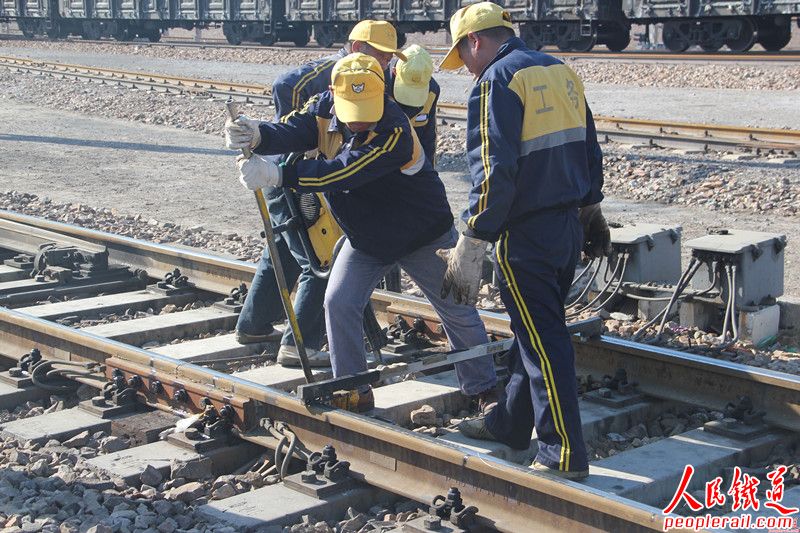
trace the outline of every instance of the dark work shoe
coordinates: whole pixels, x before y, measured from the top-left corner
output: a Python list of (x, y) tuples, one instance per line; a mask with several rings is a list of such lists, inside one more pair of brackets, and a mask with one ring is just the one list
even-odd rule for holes
[(477, 418), (465, 420), (458, 424), (457, 429), (465, 436), (474, 439), (495, 441), (497, 440), (489, 431), (485, 423), (485, 417), (482, 416)]
[(236, 333), (236, 339), (238, 343), (243, 345), (250, 344), (270, 342), (277, 342), (283, 337), (283, 331), (273, 327), (270, 332), (263, 334), (250, 334), (237, 330)]
[(589, 469), (577, 471), (563, 471), (549, 467), (535, 460), (531, 467), (532, 469), (538, 472), (545, 473), (561, 478), (576, 481), (583, 480), (589, 476)]
[(482, 415), (485, 415), (498, 404), (499, 398), (496, 387), (492, 387), (477, 395), (477, 401), (479, 410)]

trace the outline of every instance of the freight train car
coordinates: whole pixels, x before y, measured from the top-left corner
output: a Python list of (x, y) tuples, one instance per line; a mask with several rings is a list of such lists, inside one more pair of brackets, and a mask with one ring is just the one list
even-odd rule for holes
[[(138, 37), (157, 41), (163, 29), (221, 27), (228, 41), (235, 45), (247, 41), (270, 44), (283, 40), (302, 47), (313, 37), (323, 48), (344, 42), (356, 22), (369, 18), (391, 20), (396, 26), (402, 44), (406, 33), (446, 30), (450, 16), (469, 0), (0, 0), (0, 18), (16, 20), (23, 34), (29, 37), (38, 34), (55, 38), (72, 34), (94, 39), (106, 36), (126, 41)], [(724, 47), (739, 52), (747, 51), (757, 42), (770, 51), (782, 49), (791, 39), (791, 21), (800, 17), (800, 0), (500, 0), (519, 27), (520, 36), (534, 49), (553, 44), (563, 51), (588, 51), (600, 43), (615, 52), (629, 46), (631, 24), (663, 24), (663, 40), (668, 49), (679, 53), (696, 44), (709, 52)]]

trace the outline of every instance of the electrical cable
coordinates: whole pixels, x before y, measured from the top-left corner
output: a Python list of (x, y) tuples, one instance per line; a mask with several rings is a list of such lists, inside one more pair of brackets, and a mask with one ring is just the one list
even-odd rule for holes
[[(671, 305), (669, 305), (660, 311), (634, 333), (631, 338), (634, 341), (638, 341), (645, 332), (662, 317), (662, 315), (666, 316)], [(674, 298), (682, 292), (685, 287), (683, 287), (684, 281), (688, 286), (688, 282), (691, 278), (687, 279), (691, 270), (696, 259), (692, 258), (689, 265), (687, 265), (687, 269), (682, 272), (676, 285), (673, 294), (670, 298), (670, 303), (672, 303)], [(657, 336), (656, 340), (660, 337), (661, 336)]]
[(580, 302), (588, 292), (593, 284), (599, 273), (600, 268), (595, 268), (593, 272), (588, 280), (586, 285), (579, 295), (570, 304), (566, 305), (565, 310), (572, 308)]
[(605, 285), (591, 301), (582, 307), (575, 311), (570, 312), (565, 318), (571, 318), (578, 315), (593, 306), (606, 292), (616, 278), (621, 266), (627, 263), (628, 252), (622, 254), (622, 258), (618, 257), (611, 279), (607, 280)]

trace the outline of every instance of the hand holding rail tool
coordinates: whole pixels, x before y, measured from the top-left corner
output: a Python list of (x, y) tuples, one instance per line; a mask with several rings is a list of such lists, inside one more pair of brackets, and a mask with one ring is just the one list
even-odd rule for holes
[[(314, 382), (299, 326), (293, 307), (289, 291), (279, 256), (279, 252), (276, 244), (267, 204), (262, 189), (257, 189), (255, 194), (262, 220), (268, 248), (284, 309), (293, 332), (296, 347), (307, 383)], [(235, 120), (238, 116), (235, 102), (229, 100), (226, 104), (227, 111), (231, 119)], [(249, 159), (252, 155), (252, 151), (248, 148), (242, 148), (243, 156)]]

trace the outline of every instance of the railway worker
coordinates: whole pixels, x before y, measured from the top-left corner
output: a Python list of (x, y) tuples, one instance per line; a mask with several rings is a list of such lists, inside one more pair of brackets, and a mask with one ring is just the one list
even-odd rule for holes
[[(385, 21), (364, 20), (358, 23), (351, 32), (348, 44), (336, 54), (311, 62), (278, 77), (273, 85), (272, 93), (278, 121), (293, 111), (299, 111), (312, 96), (327, 90), (333, 65), (352, 50), (373, 56), (385, 70), (393, 55), (399, 54), (396, 31), (392, 25)], [(296, 229), (289, 228), (277, 238), (280, 259), (289, 284), (297, 283), (294, 307), (307, 351), (308, 359), (312, 366), (330, 366), (329, 353), (320, 350), (323, 344), (324, 318), (323, 302), (327, 281), (316, 277), (312, 271)], [(265, 248), (236, 326), (237, 340), (243, 344), (276, 340), (281, 336), (271, 324), (283, 318), (283, 310), (268, 249)], [(290, 220), (290, 211), (284, 191), (278, 187), (265, 192), (271, 219), (276, 226)], [(282, 335), (277, 362), (284, 366), (300, 366), (300, 361), (290, 327)]]
[(436, 108), (441, 89), (432, 76), (434, 68), (430, 54), (422, 47), (418, 45), (412, 45), (403, 50), (404, 59), (399, 58), (391, 64), (388, 70), (387, 91), (398, 104), (411, 121), (427, 158), (435, 167), (436, 155)]
[(583, 479), (589, 472), (579, 413), (573, 348), (565, 325), (564, 302), (583, 243), (584, 252), (594, 256), (610, 253), (609, 230), (601, 211), (602, 153), (597, 142), (593, 120), (585, 100), (582, 82), (570, 68), (549, 55), (530, 50), (516, 36), (508, 13), (495, 3), (481, 2), (459, 9), (449, 21), (454, 44), (440, 66), (445, 70), (465, 66), (477, 79), (468, 101), (467, 151), (473, 186), (463, 218), (466, 228), (450, 256), (442, 293), (455, 292), (457, 301), (475, 302), (479, 286), (482, 259), (489, 244), (495, 242), (494, 255), (502, 299), (508, 311), (517, 340), (510, 356), (512, 374), (503, 399), (482, 417), (462, 422), (459, 430), (469, 437), (500, 441), (516, 449), (527, 449), (535, 425), (540, 446), (532, 468), (566, 478)]
[[(385, 93), (384, 71), (374, 58), (357, 52), (339, 60), (332, 70), (330, 90), (311, 98), (302, 111), (290, 114), (279, 124), (240, 118), (225, 125), (229, 148), (251, 147), (255, 153), (265, 155), (317, 149), (321, 152), (317, 160), (301, 160), (294, 166), (283, 167), (259, 156), (239, 160), (240, 180), (248, 189), (287, 186), (303, 191), (324, 191), (347, 238), (333, 267), (325, 297), (325, 315), (334, 376), (343, 376), (367, 370), (362, 324), (363, 311), (377, 282), (397, 263), (415, 280), (439, 313), (452, 348), (465, 348), (486, 342), (485, 329), (475, 308), (439, 297), (446, 264), (435, 254), (438, 249), (452, 247), (456, 237), (453, 219), (442, 182), (425, 156), (406, 115)], [(494, 393), (496, 378), (491, 356), (458, 364), (456, 370), (463, 393), (484, 401)], [(363, 412), (374, 407), (373, 393), (367, 386), (352, 394), (346, 408)]]

